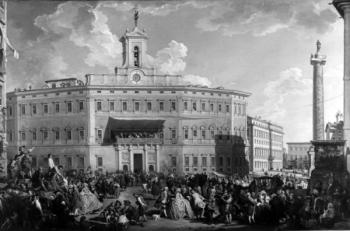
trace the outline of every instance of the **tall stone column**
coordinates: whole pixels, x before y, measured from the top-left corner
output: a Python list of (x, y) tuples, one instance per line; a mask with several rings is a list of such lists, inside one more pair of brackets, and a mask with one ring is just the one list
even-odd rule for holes
[(343, 127), (345, 144), (346, 149), (345, 153), (347, 160), (347, 171), (350, 172), (350, 149), (349, 151), (350, 145), (350, 0), (333, 0), (333, 5), (337, 10), (344, 20), (344, 75), (343, 79), (344, 83), (344, 103), (343, 107), (344, 125)]
[(316, 54), (312, 55), (311, 56), (310, 62), (313, 67), (313, 140), (324, 140), (324, 98), (323, 77), (323, 67), (326, 62), (326, 56), (320, 55), (319, 52), (321, 47), (321, 43), (317, 40), (317, 49)]

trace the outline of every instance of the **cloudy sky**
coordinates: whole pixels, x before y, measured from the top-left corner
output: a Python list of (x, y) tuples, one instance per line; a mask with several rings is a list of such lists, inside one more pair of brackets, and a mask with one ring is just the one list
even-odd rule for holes
[(253, 116), (257, 115), (283, 126), (285, 130), (285, 142), (300, 141), (309, 141), (312, 137), (312, 67), (310, 63), (310, 54), (315, 52), (318, 38), (322, 43), (321, 53), (327, 55), (327, 63), (325, 67), (325, 113), (326, 121), (335, 121), (335, 114), (342, 109), (343, 31), (343, 23), (332, 6), (328, 5), (329, 0), (241, 0), (145, 1), (141, 2), (133, 1), (85, 1), (8, 1), (8, 36), (20, 54), (20, 59), (9, 58), (8, 70), (9, 90), (30, 85), (41, 88), (44, 80), (74, 76), (82, 79), (86, 73), (112, 73), (115, 66), (120, 65), (122, 48), (119, 39), (127, 28), (133, 28), (132, 12), (136, 4), (140, 12), (139, 27), (146, 30), (149, 37), (148, 51), (150, 62), (158, 67), (161, 72), (172, 74), (181, 74), (191, 81), (213, 86), (218, 86), (251, 92), (248, 113)]

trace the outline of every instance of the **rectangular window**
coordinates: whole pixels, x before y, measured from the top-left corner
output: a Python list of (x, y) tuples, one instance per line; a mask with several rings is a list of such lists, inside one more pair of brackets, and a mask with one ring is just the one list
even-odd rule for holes
[(67, 130), (66, 134), (67, 132), (67, 140), (71, 140), (72, 138), (72, 134), (71, 130)]
[(237, 114), (237, 105), (238, 104), (234, 103), (234, 114)]
[(176, 137), (176, 130), (174, 129), (172, 130), (171, 131), (171, 135), (172, 139), (175, 139)]
[(171, 110), (174, 111), (176, 110), (176, 102), (171, 102)]
[(37, 135), (36, 131), (33, 131), (32, 133), (32, 137), (33, 141), (37, 140)]
[(21, 105), (21, 114), (24, 115), (25, 115), (26, 111), (25, 110), (25, 105)]
[(115, 105), (114, 102), (109, 102), (109, 109), (110, 111), (114, 111), (115, 106), (114, 108)]
[(79, 101), (79, 110), (80, 112), (84, 110), (84, 101)]
[(198, 166), (198, 157), (193, 157), (193, 166)]
[(97, 103), (97, 111), (101, 111), (102, 109), (102, 103), (103, 102), (99, 101)]
[(226, 162), (227, 160), (227, 165), (228, 167), (231, 166), (231, 158), (229, 157), (227, 157)]
[(151, 102), (147, 102), (147, 109), (148, 111), (152, 111), (152, 103)]
[(185, 157), (185, 166), (189, 166), (189, 157)]
[(184, 132), (184, 138), (187, 139), (188, 139), (188, 129), (185, 129)]
[(55, 105), (55, 112), (58, 113), (60, 112), (60, 105), (61, 104), (57, 103)]
[[(32, 109), (32, 113), (35, 114), (37, 113), (37, 108), (35, 104), (33, 104)], [(10, 115), (12, 115), (12, 110), (9, 111), (11, 112)], [(12, 109), (11, 107), (10, 109)]]
[(97, 165), (98, 167), (102, 167), (103, 165), (103, 158), (101, 157), (97, 157)]
[(123, 111), (127, 111), (127, 102), (123, 102), (122, 105), (122, 107)]
[(238, 115), (241, 115), (241, 106), (242, 105), (238, 104)]
[(215, 139), (215, 132), (216, 131), (212, 130), (210, 131), (211, 137), (211, 139)]
[(159, 109), (160, 111), (164, 111), (164, 102), (159, 102)]
[(176, 157), (171, 157), (171, 165), (172, 167), (176, 167)]
[(84, 157), (78, 157), (78, 161), (77, 166), (78, 169), (84, 169)]
[(197, 103), (195, 101), (192, 105), (192, 108), (195, 112), (197, 109)]
[(68, 102), (67, 105), (67, 112), (72, 112), (72, 102)]
[(223, 166), (223, 157), (219, 157), (219, 166)]
[(13, 138), (12, 132), (9, 132), (9, 141), (12, 142)]
[(13, 107), (9, 106), (9, 116), (12, 116), (12, 108)]
[(223, 111), (222, 110), (222, 105), (220, 104), (219, 103), (218, 108), (219, 112)]
[(204, 111), (205, 111), (206, 107), (206, 105), (207, 104), (203, 103), (201, 105), (201, 110)]
[(188, 110), (188, 103), (186, 102), (184, 102), (184, 110)]
[(46, 131), (43, 131), (43, 139), (46, 140), (48, 139), (48, 131), (44, 130)]
[(213, 112), (214, 110), (214, 104), (210, 104), (210, 111)]
[(229, 105), (226, 105), (226, 112), (229, 113), (230, 112), (230, 108)]
[(202, 139), (205, 139), (206, 137), (206, 132), (207, 131), (203, 130), (201, 132)]
[(135, 112), (136, 111), (140, 111), (140, 103), (139, 102), (135, 102), (134, 107)]
[(25, 132), (21, 132), (21, 140), (24, 141), (26, 140), (26, 136)]
[(211, 165), (214, 166), (215, 166), (215, 157), (211, 157)]
[(197, 137), (197, 129), (194, 129), (193, 132), (193, 137)]
[(60, 139), (60, 132), (56, 130), (55, 133), (55, 139), (58, 140)]
[(66, 167), (65, 165), (66, 169), (71, 169), (72, 167), (72, 157), (66, 157)]
[(202, 157), (202, 166), (206, 167), (207, 165), (207, 157)]
[(79, 130), (79, 134), (80, 140), (84, 140), (84, 130)]
[(44, 104), (43, 106), (43, 110), (46, 115), (48, 112), (48, 104)]
[(98, 129), (97, 132), (97, 137), (98, 139), (102, 139), (102, 129)]

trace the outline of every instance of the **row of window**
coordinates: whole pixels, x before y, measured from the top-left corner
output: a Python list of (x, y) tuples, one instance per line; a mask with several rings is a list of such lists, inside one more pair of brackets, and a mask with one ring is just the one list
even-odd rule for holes
[(269, 168), (269, 164), (268, 162), (260, 161), (254, 161), (254, 167), (255, 169), (259, 169), (268, 170)]
[[(191, 157), (189, 156), (185, 156), (185, 164), (184, 162), (185, 167), (196, 167), (200, 166), (205, 167), (210, 166), (215, 167), (215, 157), (202, 157), (201, 158), (196, 156)], [(172, 164), (176, 163), (176, 157), (172, 157)], [(200, 165), (199, 163), (199, 158), (201, 161)], [(191, 159), (191, 166), (190, 163), (190, 157)], [(209, 162), (209, 158), (210, 158), (210, 164)], [(172, 166), (174, 166), (173, 164)]]
[[(177, 106), (177, 102), (171, 99), (168, 105), (165, 101), (160, 101), (156, 103), (155, 102), (147, 101), (144, 103), (141, 101), (135, 101), (132, 103), (126, 100), (121, 102), (121, 111), (152, 111), (156, 110), (161, 111), (176, 111), (178, 107)], [(192, 102), (190, 108), (190, 102), (184, 100), (183, 104), (184, 111), (200, 111), (215, 112), (215, 108), (218, 113), (219, 112), (223, 112), (230, 113), (230, 105), (226, 103), (225, 108), (222, 104), (218, 104), (216, 109), (213, 102), (208, 105), (207, 103), (201, 103), (200, 109), (197, 102)], [(245, 104), (238, 104), (234, 103), (234, 113), (237, 115), (246, 115), (246, 108)], [(116, 111), (116, 101), (108, 101), (108, 111)], [(103, 101), (98, 100), (96, 103), (96, 111), (105, 111), (103, 105)]]
[(267, 159), (269, 154), (269, 149), (255, 148), (254, 157), (259, 158), (263, 158)]
[[(30, 131), (19, 131), (19, 140), (22, 141), (28, 141), (30, 136), (32, 141), (38, 141), (36, 140), (46, 141), (50, 139), (51, 138), (58, 141), (59, 140), (63, 139), (68, 140), (72, 140), (74, 130), (70, 129), (66, 129), (63, 131), (57, 128), (57, 129), (48, 130), (50, 129), (44, 129), (38, 130), (34, 129)], [(85, 133), (84, 129), (78, 129), (77, 134), (78, 132), (78, 139), (80, 140), (84, 140), (85, 138)], [(13, 133), (11, 130), (8, 135), (8, 138), (9, 142), (13, 142)], [(101, 133), (101, 138), (102, 136), (102, 131)]]
[[(31, 115), (42, 114), (57, 113), (61, 113), (63, 112), (68, 113), (72, 113), (74, 109), (73, 110), (73, 105), (74, 105), (72, 101), (62, 103), (58, 102), (54, 102), (51, 107), (50, 105), (52, 104), (46, 103), (40, 103), (27, 105), (25, 104), (21, 104), (19, 105), (19, 109), (20, 115), (26, 115), (30, 114)], [(79, 113), (80, 112), (84, 111), (85, 107), (85, 105), (84, 101), (79, 101), (77, 105), (77, 109)], [(8, 106), (8, 112), (9, 116), (13, 116), (13, 108), (10, 104), (10, 106)]]
[(292, 151), (303, 151), (307, 152), (308, 151), (310, 147), (309, 146), (307, 147), (289, 147), (289, 150)]

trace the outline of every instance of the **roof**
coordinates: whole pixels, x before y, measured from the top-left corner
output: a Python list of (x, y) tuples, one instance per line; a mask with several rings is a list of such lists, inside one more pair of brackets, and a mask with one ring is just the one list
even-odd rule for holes
[(333, 0), (332, 5), (333, 3), (333, 5), (341, 16), (344, 17), (344, 11), (342, 7), (342, 6), (346, 4), (350, 4), (350, 0)]
[(111, 130), (124, 131), (158, 131), (163, 129), (163, 125), (165, 120), (159, 120), (139, 119), (119, 119), (111, 117), (109, 117), (109, 120), (107, 125)]
[(61, 79), (56, 79), (50, 80), (46, 80), (45, 83), (55, 82), (68, 81), (74, 81), (78, 79), (76, 78), (65, 78)]

